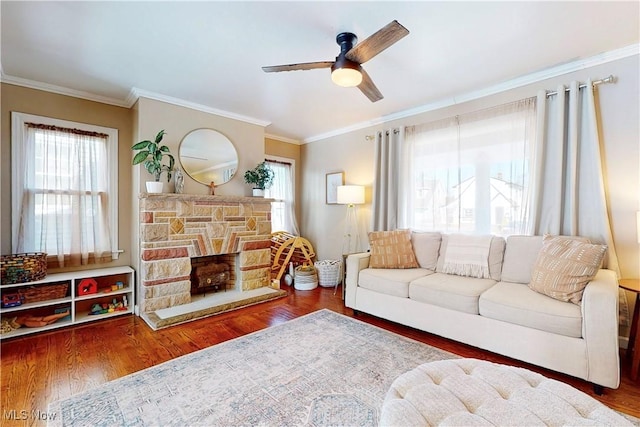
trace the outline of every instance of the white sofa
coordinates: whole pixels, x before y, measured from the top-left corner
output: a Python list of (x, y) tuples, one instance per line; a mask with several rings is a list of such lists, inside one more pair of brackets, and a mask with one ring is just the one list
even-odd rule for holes
[(618, 388), (620, 378), (618, 344), (618, 286), (614, 271), (601, 269), (585, 288), (580, 305), (561, 301), (531, 290), (527, 285), (530, 281), (532, 269), (543, 243), (543, 236), (511, 236), (505, 239), (493, 235), (489, 253), (489, 280), (441, 273), (448, 236), (440, 233), (413, 233), (410, 239), (420, 268), (396, 269), (369, 268), (370, 253), (349, 254), (346, 264), (345, 304), (356, 312), (360, 311), (546, 368), (586, 380), (594, 384), (594, 390), (600, 395), (603, 387)]

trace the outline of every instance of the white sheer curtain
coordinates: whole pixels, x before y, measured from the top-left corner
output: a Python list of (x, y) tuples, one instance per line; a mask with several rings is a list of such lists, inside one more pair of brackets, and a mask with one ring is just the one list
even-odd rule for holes
[(608, 245), (606, 267), (620, 274), (618, 261), (611, 230), (604, 183), (601, 150), (598, 128), (598, 120), (592, 81), (588, 80), (582, 89), (578, 82), (572, 82), (567, 89), (563, 84), (558, 87), (556, 95), (550, 97), (542, 90), (538, 95), (538, 139), (536, 146), (534, 173), (536, 177), (532, 194), (532, 213), (530, 219), (530, 231), (534, 234), (545, 234), (578, 235)]
[(272, 203), (272, 231), (286, 231), (294, 235), (299, 235), (299, 230), (295, 214), (294, 196), (293, 187), (293, 167), (291, 163), (266, 159), (266, 162), (275, 174), (273, 183), (271, 187), (265, 190), (265, 197), (273, 198), (278, 201)]
[(535, 140), (536, 122), (536, 98), (531, 98), (467, 114), (406, 128), (406, 145), (402, 170), (406, 177), (402, 193), (406, 195), (406, 203), (401, 203), (402, 226), (416, 229), (466, 233), (507, 235), (524, 233), (527, 225), (529, 176), (532, 146)]
[(375, 144), (373, 197), (372, 198), (372, 225), (374, 231), (394, 230), (400, 225), (399, 216), (399, 206), (402, 200), (400, 196), (401, 167), (402, 145), (402, 136), (398, 129), (377, 132)]
[(22, 193), (15, 196), (21, 199), (16, 252), (47, 252), (50, 261), (57, 260), (59, 267), (111, 261), (111, 251), (108, 190), (107, 135), (103, 134), (29, 123), (25, 125), (25, 137), (22, 149), (23, 161), (19, 167), (24, 168), (17, 178)]

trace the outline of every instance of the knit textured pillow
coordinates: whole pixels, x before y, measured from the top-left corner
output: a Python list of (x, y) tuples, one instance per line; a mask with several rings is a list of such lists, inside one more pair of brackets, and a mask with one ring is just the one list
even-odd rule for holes
[(585, 287), (593, 278), (599, 269), (607, 248), (605, 245), (592, 244), (560, 236), (544, 236), (543, 246), (533, 267), (531, 280), (528, 286), (533, 290), (559, 300), (576, 304), (580, 304)]
[(419, 267), (415, 256), (411, 242), (411, 234), (410, 230), (396, 230), (392, 231), (369, 232), (369, 242), (371, 251), (369, 267), (374, 268), (386, 268), (391, 269), (395, 268), (402, 269)]

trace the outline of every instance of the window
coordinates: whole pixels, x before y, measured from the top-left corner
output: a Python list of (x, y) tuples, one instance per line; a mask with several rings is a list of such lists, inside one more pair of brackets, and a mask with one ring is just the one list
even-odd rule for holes
[(13, 112), (12, 117), (12, 246), (13, 252), (46, 252), (51, 267), (62, 267), (111, 261), (112, 257), (117, 258), (117, 130)]
[(407, 226), (416, 229), (485, 234), (507, 235), (526, 232), (528, 209), (530, 160), (535, 138), (535, 97), (501, 106), (406, 129), (409, 154), (407, 158), (407, 184), (409, 189), (406, 216)]
[(274, 172), (274, 178), (272, 186), (265, 191), (265, 197), (276, 199), (272, 204), (271, 215), (272, 231), (286, 231), (294, 235), (299, 235), (294, 206), (294, 174), (292, 161), (288, 160), (284, 161), (272, 159), (266, 159), (266, 163)]

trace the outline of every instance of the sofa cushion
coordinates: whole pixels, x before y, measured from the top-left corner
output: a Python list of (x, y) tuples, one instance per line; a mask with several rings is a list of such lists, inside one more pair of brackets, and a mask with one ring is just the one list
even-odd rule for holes
[(399, 297), (406, 298), (409, 296), (409, 283), (414, 280), (433, 273), (433, 271), (419, 268), (409, 269), (381, 269), (367, 268), (360, 271), (358, 279), (358, 286), (377, 292)]
[(528, 286), (533, 290), (561, 301), (568, 301), (576, 304), (580, 304), (584, 290), (588, 282), (593, 279), (600, 267), (606, 250), (606, 246), (581, 242), (582, 241), (554, 236), (544, 236), (543, 245), (533, 267), (531, 281)]
[[(501, 280), (501, 276), (502, 264), (505, 247), (505, 239), (499, 236), (492, 236), (491, 245), (489, 251), (489, 277), (495, 281)], [(447, 234), (443, 234), (440, 248), (440, 252), (436, 268), (436, 271), (442, 273), (445, 259), (449, 236)]]
[(435, 271), (438, 259), (442, 236), (441, 232), (429, 232), (413, 231), (411, 234), (411, 241), (416, 259), (420, 267)]
[(436, 273), (412, 281), (409, 286), (409, 297), (410, 299), (472, 314), (478, 314), (478, 300), (481, 294), (493, 286), (496, 282), (491, 279), (483, 279), (458, 276), (440, 273)]
[(531, 272), (542, 246), (543, 236), (534, 236), (512, 235), (507, 238), (501, 277), (501, 281), (528, 284), (531, 279)]
[(479, 307), (480, 315), (486, 317), (540, 330), (572, 337), (582, 337), (582, 321), (581, 308), (577, 305), (560, 301), (538, 293), (519, 283), (500, 282), (482, 294), (479, 301)]
[(394, 230), (392, 231), (378, 231), (369, 233), (369, 241), (371, 250), (370, 265), (371, 268), (383, 268), (396, 269), (417, 268), (419, 267), (414, 254), (411, 242), (411, 230)]

